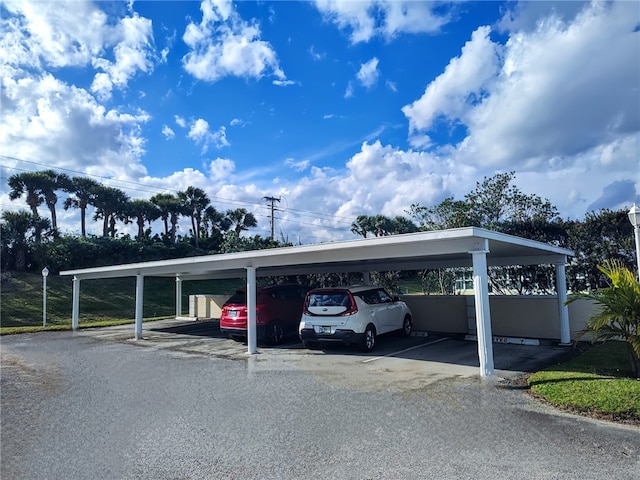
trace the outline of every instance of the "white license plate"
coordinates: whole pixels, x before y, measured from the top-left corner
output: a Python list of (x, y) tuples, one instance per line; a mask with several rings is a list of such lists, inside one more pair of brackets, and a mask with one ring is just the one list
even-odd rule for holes
[(228, 313), (230, 318), (231, 317), (237, 317), (238, 313), (239, 312), (235, 310), (231, 310)]
[(316, 327), (316, 333), (323, 334), (330, 334), (332, 333), (331, 328), (330, 326), (320, 326)]

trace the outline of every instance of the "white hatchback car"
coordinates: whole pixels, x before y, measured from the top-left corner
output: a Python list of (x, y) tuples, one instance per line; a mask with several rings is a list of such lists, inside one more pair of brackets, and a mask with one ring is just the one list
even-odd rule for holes
[(354, 286), (348, 287), (322, 288), (311, 290), (306, 297), (299, 329), (299, 336), (306, 348), (318, 348), (321, 342), (339, 342), (358, 345), (364, 352), (369, 352), (375, 347), (377, 335), (397, 331), (405, 336), (410, 336), (412, 329), (412, 316), (409, 307), (397, 297), (392, 297), (383, 287), (369, 286)]

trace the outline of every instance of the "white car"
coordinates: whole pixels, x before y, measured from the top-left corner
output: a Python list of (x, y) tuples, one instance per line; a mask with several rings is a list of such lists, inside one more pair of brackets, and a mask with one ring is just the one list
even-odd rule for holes
[(405, 336), (410, 336), (412, 329), (412, 316), (409, 307), (397, 297), (392, 297), (383, 287), (369, 286), (351, 286), (313, 289), (307, 294), (299, 327), (299, 336), (306, 348), (318, 348), (321, 342), (339, 342), (358, 345), (364, 352), (369, 352), (375, 347), (377, 335), (397, 331)]

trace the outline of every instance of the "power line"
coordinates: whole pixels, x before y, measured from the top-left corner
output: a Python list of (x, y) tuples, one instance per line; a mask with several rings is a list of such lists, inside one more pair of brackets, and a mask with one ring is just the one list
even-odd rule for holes
[[(151, 194), (171, 192), (178, 193), (176, 189), (155, 187), (133, 181), (116, 179), (100, 175), (87, 173), (69, 168), (61, 167), (55, 167), (39, 162), (27, 160), (12, 156), (0, 154), (0, 158), (2, 158), (39, 166), (49, 169), (77, 174), (82, 176), (91, 177), (113, 184), (127, 184), (127, 189)], [(281, 197), (262, 197), (270, 202), (271, 216), (271, 236), (273, 239), (275, 230), (274, 219), (274, 212), (278, 211), (288, 213), (301, 217), (330, 220), (336, 223), (351, 224), (352, 220), (345, 217), (341, 217), (328, 213), (324, 213), (301, 210), (288, 207), (277, 209), (274, 202), (281, 202)], [(252, 202), (235, 200), (217, 196), (210, 196), (214, 201), (231, 205), (239, 205), (245, 207), (251, 207), (256, 204)], [(15, 166), (1, 165), (5, 168), (25, 172), (34, 170)], [(290, 218), (287, 221), (293, 224), (319, 226)], [(340, 227), (326, 226), (322, 227), (334, 230), (340, 230)], [(0, 176), (1, 180), (7, 181), (7, 178)]]

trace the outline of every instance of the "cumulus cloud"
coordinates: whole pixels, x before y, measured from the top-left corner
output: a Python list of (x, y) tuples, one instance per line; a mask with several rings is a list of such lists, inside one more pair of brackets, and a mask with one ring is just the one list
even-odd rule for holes
[(226, 137), (226, 127), (221, 125), (217, 131), (211, 131), (208, 122), (203, 119), (198, 119), (192, 123), (188, 133), (188, 137), (195, 141), (198, 144), (202, 146), (202, 152), (205, 153), (211, 145), (215, 146), (217, 148), (231, 146)]
[(3, 147), (3, 153), (27, 160), (32, 159), (51, 165), (121, 178), (131, 178), (147, 173), (139, 158), (144, 154), (145, 141), (140, 129), (150, 118), (146, 112), (140, 110), (129, 112), (105, 108), (86, 90), (68, 85), (49, 74), (45, 74), (38, 78), (4, 78), (0, 119), (0, 143)]
[(235, 164), (232, 160), (219, 157), (209, 163), (209, 173), (211, 178), (215, 181), (229, 183), (233, 174), (235, 170)]
[(190, 23), (187, 27), (183, 36), (183, 40), (190, 50), (183, 58), (183, 65), (186, 71), (199, 80), (214, 82), (226, 76), (234, 76), (259, 79), (266, 75), (274, 75), (278, 81), (286, 81), (286, 77), (279, 65), (277, 54), (269, 43), (260, 39), (261, 33), (258, 22), (249, 23), (243, 20), (235, 10), (230, 0), (203, 0), (201, 4), (202, 18), (200, 24)]
[(410, 134), (421, 131), (429, 130), (437, 118), (444, 117), (448, 122), (467, 121), (467, 114), (481, 98), (491, 81), (494, 81), (499, 70), (498, 60), (500, 48), (489, 39), (490, 27), (479, 27), (472, 35), (472, 39), (463, 46), (461, 55), (451, 60), (444, 72), (428, 85), (423, 95), (413, 103), (402, 108), (403, 112), (409, 120)]
[(640, 127), (640, 94), (636, 86), (640, 83), (637, 60), (640, 56), (640, 47), (635, 30), (640, 20), (640, 13), (631, 2), (615, 2), (610, 4), (591, 3), (569, 24), (553, 16), (539, 22), (536, 30), (513, 32), (503, 49), (489, 39), (489, 27), (479, 28), (462, 50), (460, 57), (452, 59), (444, 73), (429, 84), (423, 96), (402, 110), (409, 120), (410, 134), (427, 135), (439, 117), (450, 123), (460, 121), (470, 133), (458, 147), (459, 159), (495, 167), (519, 165), (528, 168), (561, 166), (582, 152), (617, 141), (637, 132)]
[(4, 2), (11, 16), (1, 20), (3, 34), (0, 41), (0, 55), (7, 65), (36, 69), (90, 66), (97, 71), (90, 89), (102, 99), (109, 98), (114, 88), (125, 89), (130, 79), (140, 72), (149, 73), (153, 70), (156, 59), (151, 21), (135, 13), (119, 18), (114, 22), (109, 20), (105, 13), (89, 2), (66, 1), (46, 2), (35, 2), (26, 0)]
[(163, 125), (162, 129), (162, 133), (165, 137), (167, 139), (172, 139), (175, 137), (175, 133), (169, 126), (165, 125)]
[(421, 33), (436, 32), (444, 25), (450, 21), (449, 13), (440, 13), (444, 10), (441, 4), (435, 12), (435, 4), (428, 2), (420, 2), (409, 0), (363, 0), (359, 1), (347, 0), (315, 0), (315, 6), (324, 16), (326, 20), (334, 23), (341, 29), (352, 31), (350, 37), (352, 43), (367, 42), (375, 36), (382, 36), (388, 40), (402, 33)]
[(377, 68), (379, 63), (378, 57), (375, 57), (363, 64), (362, 64), (356, 76), (357, 78), (364, 87), (369, 88), (376, 84), (379, 76), (379, 72)]

